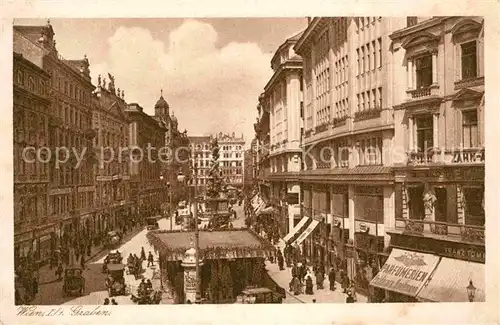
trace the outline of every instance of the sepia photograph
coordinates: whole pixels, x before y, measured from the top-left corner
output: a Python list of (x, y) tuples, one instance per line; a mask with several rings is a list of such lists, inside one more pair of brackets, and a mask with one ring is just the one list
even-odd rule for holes
[(13, 147), (7, 158), (12, 163), (13, 233), (6, 240), (12, 253), (13, 303), (17, 317), (78, 316), (110, 316), (115, 305), (275, 305), (280, 304), (340, 306), (433, 306), (461, 303), (468, 307), (491, 299), (486, 277), (485, 76), (485, 48), (494, 38), (485, 39), (485, 16), (474, 15), (408, 16), (345, 15), (274, 17), (69, 18), (56, 16), (12, 18), (12, 85), (11, 130), (4, 135)]

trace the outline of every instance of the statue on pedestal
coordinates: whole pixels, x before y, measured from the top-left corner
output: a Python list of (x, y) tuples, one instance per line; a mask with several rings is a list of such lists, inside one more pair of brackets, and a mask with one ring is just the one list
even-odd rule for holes
[(425, 213), (425, 219), (430, 220), (428, 219), (433, 220), (434, 218), (434, 211), (435, 203), (437, 199), (434, 191), (432, 187), (431, 187), (426, 184), (426, 185), (423, 196), (424, 205)]

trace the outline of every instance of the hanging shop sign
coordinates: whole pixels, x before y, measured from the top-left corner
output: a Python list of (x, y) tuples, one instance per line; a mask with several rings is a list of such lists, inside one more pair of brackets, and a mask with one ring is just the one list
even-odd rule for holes
[(389, 257), (383, 266), (380, 271), (370, 283), (372, 286), (414, 297), (420, 290), (436, 267), (439, 261), (439, 257), (435, 255), (413, 252), (397, 249), (393, 249)]

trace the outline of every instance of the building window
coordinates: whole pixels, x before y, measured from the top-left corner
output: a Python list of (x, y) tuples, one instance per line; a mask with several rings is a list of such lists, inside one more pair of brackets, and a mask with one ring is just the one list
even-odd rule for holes
[(372, 53), (372, 61), (373, 59), (372, 69), (375, 69), (377, 67), (376, 62), (376, 45), (375, 41), (372, 41), (371, 47)]
[(463, 146), (466, 148), (474, 148), (478, 147), (478, 131), (477, 110), (471, 110), (467, 111), (462, 111), (462, 119), (463, 141)]
[(365, 71), (365, 53), (363, 45), (361, 48), (361, 69), (360, 73), (363, 74)]
[(427, 115), (416, 118), (416, 131), (418, 151), (426, 151), (430, 148), (433, 148), (433, 119), (432, 115)]
[(432, 77), (432, 56), (429, 54), (416, 59), (415, 61), (416, 67), (416, 76), (417, 88), (421, 88), (430, 86), (433, 82)]
[(414, 16), (409, 16), (411, 17), (407, 17), (407, 27), (410, 27), (416, 25), (418, 22), (418, 18)]
[(408, 188), (408, 197), (409, 215), (410, 219), (415, 220), (420, 220), (424, 219), (425, 214), (425, 210), (423, 198), (424, 192), (424, 185), (418, 186), (413, 186)]
[(483, 206), (484, 192), (482, 188), (476, 187), (478, 188), (464, 188), (465, 214), (465, 224), (469, 225), (484, 226), (485, 220), (485, 215)]
[(462, 66), (462, 79), (469, 79), (477, 77), (477, 45), (475, 40), (471, 42), (465, 43), (461, 45), (462, 57), (461, 68)]
[(378, 105), (379, 105), (378, 109), (382, 109), (383, 105), (382, 107), (383, 101), (383, 96), (382, 87), (379, 87), (378, 90)]
[(379, 37), (377, 41), (378, 49), (378, 67), (380, 68), (382, 65), (382, 39), (380, 38)]

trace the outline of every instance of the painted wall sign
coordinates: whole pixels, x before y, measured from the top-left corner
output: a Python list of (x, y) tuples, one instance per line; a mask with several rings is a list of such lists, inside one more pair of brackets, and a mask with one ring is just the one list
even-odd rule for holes
[(371, 285), (391, 291), (414, 297), (418, 293), (437, 265), (439, 261), (439, 257), (435, 255), (413, 252), (397, 249), (393, 249), (388, 259), (376, 276), (370, 283)]
[(485, 151), (486, 150), (482, 149), (480, 150), (474, 151), (476, 150), (470, 151), (458, 151), (453, 153), (452, 163), (456, 164), (467, 163), (484, 163), (485, 161)]

